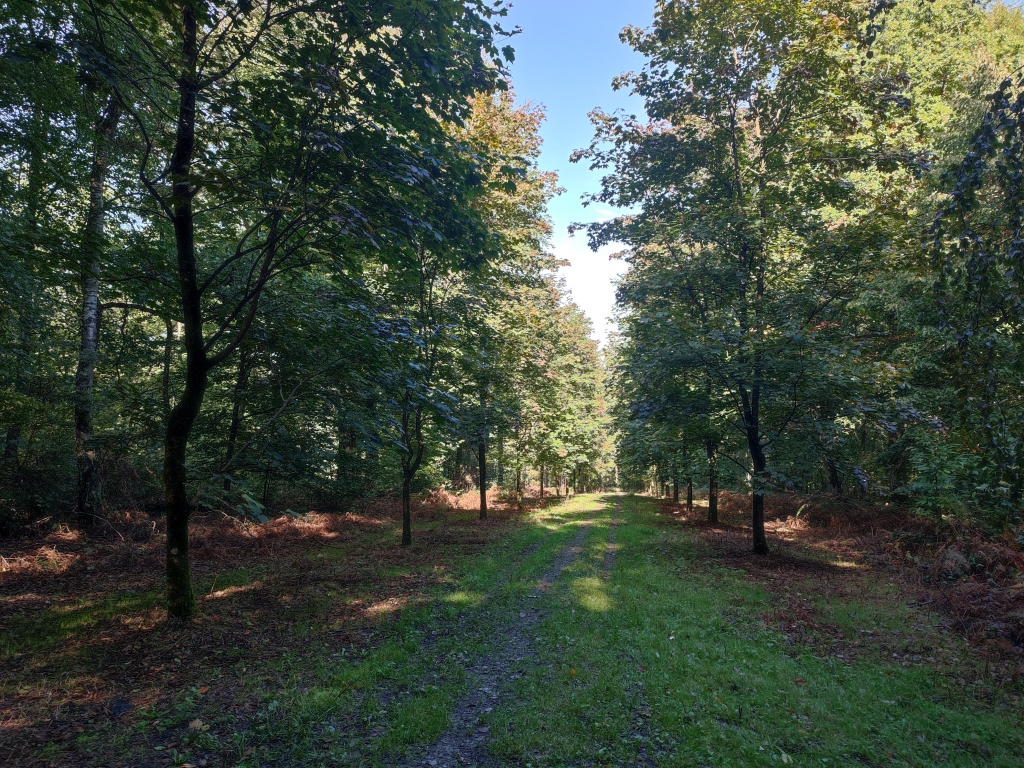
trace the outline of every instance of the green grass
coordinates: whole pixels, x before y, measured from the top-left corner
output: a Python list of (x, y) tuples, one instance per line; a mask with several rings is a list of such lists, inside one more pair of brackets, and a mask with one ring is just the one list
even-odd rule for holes
[[(542, 625), (544, 656), (507, 700), (514, 703), (491, 717), (496, 752), (511, 764), (549, 766), (638, 764), (642, 749), (661, 766), (840, 765), (899, 765), (1020, 766), (1024, 752), (1017, 706), (990, 706), (952, 687), (937, 667), (903, 666), (871, 657), (849, 664), (786, 643), (786, 637), (767, 629), (760, 615), (770, 607), (768, 592), (734, 569), (705, 567), (699, 548), (681, 528), (655, 525), (652, 504), (632, 498), (626, 500), (628, 525), (618, 528), (619, 550), (609, 584), (600, 587), (598, 556), (578, 562), (552, 616)], [(868, 606), (832, 599), (829, 605), (837, 617), (879, 619), (883, 629), (907, 628), (911, 610), (895, 600), (886, 616), (871, 616)], [(607, 529), (594, 529), (594, 538), (606, 536)]]
[(48, 605), (25, 615), (16, 615), (7, 620), (0, 635), (0, 663), (17, 656), (51, 651), (76, 635), (86, 633), (96, 626), (120, 615), (148, 610), (159, 606), (162, 595), (154, 590), (144, 592), (125, 590), (97, 599), (80, 599), (73, 605)]
[[(576, 523), (585, 518), (595, 499), (585, 498), (534, 513), (529, 525), (512, 529), (499, 545), (455, 566), (449, 588), (435, 592), (431, 603), (402, 610), (391, 625), (381, 627), (373, 646), (354, 652), (337, 652), (318, 659), (283, 657), (250, 681), (250, 690), (263, 700), (254, 726), (244, 739), (255, 750), (247, 756), (242, 749), (238, 768), (250, 768), (284, 758), (309, 766), (369, 764), (388, 767), (408, 748), (431, 743), (447, 728), (449, 710), (465, 692), (469, 682), (464, 670), (471, 659), (486, 651), (507, 618), (510, 605), (522, 599), (576, 533)], [(261, 693), (268, 678), (276, 679), (273, 698)]]
[[(521, 662), (495, 710), (487, 717), (494, 756), (508, 765), (554, 768), (645, 765), (672, 766), (845, 765), (894, 766), (1020, 766), (1024, 752), (1018, 689), (997, 688), (985, 681), (965, 687), (963, 679), (981, 677), (963, 641), (934, 627), (941, 620), (914, 607), (881, 577), (868, 581), (871, 592), (816, 590), (814, 583), (790, 588), (856, 652), (849, 661), (782, 635), (764, 621), (780, 600), (749, 574), (714, 561), (694, 533), (657, 515), (654, 503), (639, 498), (584, 496), (535, 513), (481, 553), (452, 564), (448, 580), (421, 600), (378, 620), (363, 642), (336, 642), (313, 621), (320, 602), (296, 611), (295, 634), (309, 640), (263, 653), (225, 648), (223, 670), (210, 678), (241, 681), (229, 707), (192, 688), (137, 716), (129, 726), (82, 734), (80, 748), (105, 740), (102, 754), (132, 755), (137, 764), (163, 755), (179, 765), (212, 754), (215, 766), (393, 766), (406, 754), (431, 743), (448, 728), (449, 713), (472, 683), (465, 668), (502, 641), (502, 629), (525, 602), (544, 611), (544, 619), (531, 630), (539, 657)], [(160, 595), (125, 593), (45, 619), (51, 638), (28, 634), (29, 625), (5, 627), (0, 654), (47, 648), (119, 611), (157, 604)], [(539, 599), (535, 585), (589, 517), (582, 554)], [(603, 568), (614, 504), (621, 500), (625, 509), (615, 533), (617, 552), (610, 575)], [(889, 652), (904, 645), (935, 657), (934, 663), (904, 664)], [(240, 571), (217, 576), (216, 589), (247, 584), (255, 575)], [(324, 593), (322, 601), (354, 597)]]

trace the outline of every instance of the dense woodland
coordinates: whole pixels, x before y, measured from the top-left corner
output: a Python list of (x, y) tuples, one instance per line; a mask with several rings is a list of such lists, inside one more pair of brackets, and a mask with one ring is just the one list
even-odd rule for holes
[(391, 493), (404, 498), (404, 544), (411, 543), (410, 496), (443, 485), (496, 484), (521, 497), (528, 477), (557, 489), (598, 485), (609, 469), (601, 360), (586, 317), (568, 300), (555, 276), (545, 204), (557, 191), (557, 178), (538, 169), (540, 108), (517, 103), (507, 83), (500, 8), (479, 2), (348, 3), (326, 0), (251, 3), (31, 2), (6, 3), (3, 24), (3, 238), (0, 299), (3, 455), (0, 529), (8, 533), (68, 520), (92, 529), (117, 510), (141, 507), (166, 520), (170, 613), (185, 617), (195, 610), (189, 581), (188, 518), (194, 509), (218, 510), (258, 520), (313, 504), (337, 507), (353, 497)]
[(1024, 403), (1021, 399), (1022, 237), (1024, 19), (1017, 8), (952, 0), (864, 3), (782, 2), (663, 2), (650, 29), (626, 29), (622, 39), (647, 57), (648, 66), (617, 81), (644, 98), (649, 119), (594, 112), (595, 141), (576, 157), (608, 172), (594, 200), (629, 210), (626, 216), (586, 227), (593, 244), (623, 243), (630, 269), (619, 289), (622, 336), (614, 354), (618, 464), (625, 483), (662, 492), (666, 483), (711, 487), (710, 517), (715, 521), (717, 485), (751, 493), (754, 551), (765, 553), (764, 497), (778, 492), (851, 494), (915, 509), (938, 520), (968, 520), (989, 530), (1021, 532), (1024, 479)]
[(538, 167), (543, 108), (516, 100), (507, 69), (515, 54), (503, 4), (476, 0), (236, 0), (34, 0), (4, 3), (0, 31), (0, 333), (0, 536), (68, 524), (95, 531), (125, 510), (146, 511), (166, 527), (169, 615), (187, 619), (196, 609), (189, 576), (188, 525), (196, 509), (255, 520), (387, 494), (403, 500), (403, 544), (412, 543), (411, 498), (433, 489), (480, 490), (482, 517), (492, 485), (520, 502), (528, 484), (557, 493), (606, 487), (707, 490), (712, 517), (718, 486), (751, 493), (754, 551), (765, 553), (764, 497), (782, 492), (856, 494), (942, 517), (970, 518), (992, 531), (1019, 530), (1024, 492), (1024, 403), (1020, 402), (1024, 200), (1024, 19), (1015, 8), (950, 0), (863, 3), (849, 0), (659, 1), (651, 27), (622, 33), (648, 64), (614, 83), (644, 98), (646, 117), (594, 112), (595, 141), (573, 157), (606, 173), (594, 200), (626, 212), (611, 221), (582, 225), (595, 248), (618, 243), (630, 267), (619, 288), (620, 335), (605, 356), (557, 277), (546, 204), (559, 190), (556, 176)]

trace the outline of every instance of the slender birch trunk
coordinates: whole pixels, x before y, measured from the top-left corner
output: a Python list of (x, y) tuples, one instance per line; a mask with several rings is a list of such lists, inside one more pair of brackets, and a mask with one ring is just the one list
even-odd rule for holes
[(79, 523), (85, 527), (91, 526), (102, 513), (102, 482), (96, 451), (93, 429), (95, 369), (100, 328), (99, 281), (102, 270), (104, 253), (105, 205), (104, 196), (110, 157), (110, 146), (121, 116), (121, 105), (112, 97), (108, 102), (95, 134), (92, 166), (90, 175), (89, 206), (83, 242), (82, 307), (79, 356), (75, 382), (75, 436), (78, 476), (78, 497), (77, 514)]

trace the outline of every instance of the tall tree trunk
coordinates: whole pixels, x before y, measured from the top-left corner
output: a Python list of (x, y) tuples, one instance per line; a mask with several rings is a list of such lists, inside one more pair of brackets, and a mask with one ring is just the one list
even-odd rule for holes
[(718, 523), (718, 480), (717, 457), (717, 444), (713, 442), (707, 442), (705, 447), (707, 455), (708, 467), (709, 488), (708, 493), (708, 520), (712, 523)]
[(190, 575), (189, 534), (190, 500), (187, 493), (185, 465), (189, 435), (200, 410), (205, 392), (207, 377), (205, 367), (189, 362), (185, 389), (180, 400), (173, 408), (167, 425), (163, 476), (166, 508), (167, 541), (167, 585), (168, 619), (184, 621), (190, 619), (197, 611)]
[(164, 355), (162, 377), (162, 395), (165, 421), (169, 418), (172, 406), (171, 401), (170, 389), (171, 381), (171, 369), (175, 324), (170, 320), (165, 320), (166, 332), (164, 348)]
[(693, 510), (693, 484), (692, 477), (687, 477), (686, 488), (686, 505), (688, 514), (692, 514)]
[(539, 471), (539, 481), (540, 495), (540, 499), (543, 500), (544, 496), (544, 467), (545, 466), (541, 465)]
[(770, 553), (766, 537), (764, 515), (764, 494), (761, 486), (765, 478), (766, 458), (760, 442), (758, 431), (755, 427), (747, 426), (748, 449), (751, 456), (753, 471), (752, 483), (753, 487), (752, 508), (753, 550), (755, 554), (766, 555)]
[(673, 502), (678, 504), (679, 500), (679, 486), (678, 479), (673, 478), (672, 482)]
[(402, 491), (402, 521), (403, 525), (401, 542), (401, 546), (410, 546), (412, 542), (411, 517), (411, 485), (414, 474), (411, 452), (412, 448), (409, 430), (410, 411), (411, 405), (408, 400), (409, 395), (407, 391), (407, 398), (402, 418), (402, 437), (403, 445), (402, 470), (403, 474)]
[[(229, 426), (228, 438), (225, 456), (225, 462), (224, 466), (230, 468), (226, 471), (230, 473), (235, 452), (242, 415), (242, 397), (247, 385), (249, 370), (249, 360), (245, 349), (240, 351), (238, 372), (233, 394), (233, 404), (231, 420)], [(223, 487), (225, 492), (231, 492), (232, 482), (230, 474), (223, 479)]]
[(89, 206), (83, 242), (82, 279), (82, 307), (79, 356), (75, 382), (75, 436), (78, 476), (78, 502), (77, 511), (80, 524), (87, 527), (93, 524), (102, 512), (102, 491), (101, 478), (93, 436), (93, 394), (100, 322), (99, 293), (99, 281), (104, 253), (105, 206), (104, 197), (110, 150), (109, 146), (120, 118), (121, 108), (117, 101), (111, 97), (95, 133), (89, 193)]
[(402, 541), (402, 546), (410, 546), (412, 543), (411, 520), (411, 489), (412, 475), (408, 470), (403, 473), (402, 500), (402, 520), (403, 524)]
[(522, 511), (522, 485), (521, 468), (517, 466), (516, 473), (516, 492), (517, 508)]
[(402, 417), (402, 438), (404, 450), (402, 460), (403, 482), (402, 492), (403, 520), (402, 546), (410, 546), (412, 542), (411, 519), (411, 488), (412, 482), (421, 464), (425, 448), (423, 436), (423, 418), (422, 411), (412, 406), (412, 393), (408, 390)]
[(480, 520), (486, 519), (487, 515), (487, 480), (486, 447), (486, 441), (482, 435), (479, 442), (478, 451), (480, 486)]
[(191, 180), (191, 169), (195, 147), (196, 106), (198, 87), (196, 80), (197, 46), (197, 22), (194, 4), (186, 3), (183, 9), (182, 75), (179, 80), (179, 113), (175, 147), (169, 164), (168, 175), (173, 185), (171, 204), (177, 258), (186, 358), (186, 380), (182, 396), (172, 409), (167, 423), (163, 476), (166, 507), (167, 592), (168, 618), (173, 621), (187, 621), (197, 612), (190, 574), (189, 533), (190, 500), (187, 493), (185, 464), (189, 437), (202, 405), (208, 380), (208, 364), (203, 335), (203, 321), (197, 275)]
[(831, 457), (826, 455), (824, 458), (824, 463), (827, 471), (830, 487), (833, 494), (842, 495), (843, 489), (841, 478), (839, 474), (838, 469), (834, 461)]

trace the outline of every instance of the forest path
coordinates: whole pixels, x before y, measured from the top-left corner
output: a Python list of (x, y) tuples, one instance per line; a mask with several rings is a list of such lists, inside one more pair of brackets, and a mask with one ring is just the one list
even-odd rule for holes
[(991, 679), (988, 664), (946, 627), (943, 618), (918, 606), (889, 573), (831, 559), (828, 553), (796, 548), (777, 540), (771, 558), (753, 558), (744, 548), (721, 551), (711, 530), (697, 519), (686, 520), (681, 507), (632, 496), (591, 496), (570, 500), (539, 555), (545, 557), (511, 578), (488, 599), (488, 619), (451, 634), (455, 644), (477, 649), (465, 657), (462, 682), (443, 710), (437, 728), (382, 752), (373, 766), (511, 768), (623, 768), (636, 766), (907, 765), (1020, 766), (1024, 737), (1014, 725), (1022, 718), (1021, 683)]
[[(558, 578), (581, 557), (584, 545), (599, 513), (608, 509), (608, 504), (593, 498), (584, 508), (579, 519), (574, 521), (577, 529), (571, 541), (561, 549), (546, 571), (525, 596), (503, 606), (506, 613), (504, 621), (493, 628), (495, 641), (488, 652), (478, 657), (464, 669), (470, 679), (468, 692), (449, 711), (449, 726), (425, 751), (403, 762), (403, 766), (477, 766), (481, 768), (508, 764), (491, 755), (489, 745), (489, 728), (481, 719), (507, 702), (511, 684), (539, 664), (535, 643), (542, 639), (532, 635), (539, 622), (550, 612), (547, 603), (564, 588)], [(602, 560), (605, 579), (614, 561), (614, 532), (622, 507), (620, 500), (615, 503)]]
[[(708, 526), (701, 511), (643, 497), (608, 494), (546, 500), (528, 511), (480, 522), (468, 509), (418, 521), (414, 547), (398, 548), (399, 524), (345, 519), (323, 528), (300, 527), (288, 547), (280, 546), (271, 568), (262, 549), (246, 568), (206, 577), (203, 617), (184, 634), (137, 626), (161, 597), (154, 588), (126, 590), (119, 584), (68, 614), (66, 602), (13, 615), (0, 634), (9, 670), (23, 670), (0, 684), (0, 765), (16, 768), (196, 767), (201, 768), (597, 768), (814, 765), (1019, 766), (1024, 749), (1024, 667), (967, 645), (948, 614), (934, 612), (899, 568), (880, 567), (866, 554), (773, 536), (771, 557), (753, 558), (744, 516)], [(69, 591), (82, 569), (59, 578), (35, 576), (32, 590)], [(82, 694), (53, 690), (54, 670), (83, 681)], [(112, 621), (77, 624), (106, 610)], [(85, 690), (102, 675), (111, 679), (105, 688)]]

